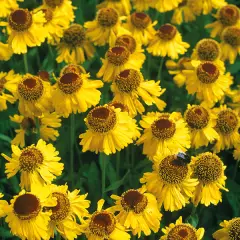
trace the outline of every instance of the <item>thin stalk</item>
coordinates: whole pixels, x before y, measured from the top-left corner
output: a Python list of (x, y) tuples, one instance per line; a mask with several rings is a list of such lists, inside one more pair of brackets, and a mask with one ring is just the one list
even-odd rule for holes
[(130, 186), (132, 186), (132, 167), (130, 159), (130, 146), (128, 146), (126, 150), (126, 159), (128, 166), (130, 170), (129, 179)]
[(61, 236), (60, 233), (57, 232), (56, 240), (57, 238), (57, 240), (61, 240)]
[(25, 73), (28, 73), (28, 69), (29, 71), (28, 67), (27, 54), (23, 54), (23, 58), (24, 64)]
[(238, 166), (239, 168), (238, 164), (239, 166), (239, 160), (237, 160), (235, 166), (233, 174), (233, 181), (235, 179), (238, 171)]
[(121, 160), (120, 151), (117, 151), (116, 156), (116, 171), (119, 181), (121, 179), (120, 172), (121, 161), (120, 158)]
[(75, 116), (73, 112), (70, 117), (70, 176), (72, 189), (74, 186), (74, 151), (75, 135)]
[(102, 177), (101, 181), (102, 187), (102, 197), (104, 200), (105, 195), (106, 181), (106, 161), (107, 161), (106, 157), (104, 153), (100, 153), (100, 159), (101, 165)]
[(54, 59), (54, 54), (52, 48), (50, 44), (48, 44), (48, 48), (50, 53), (51, 58)]
[(162, 57), (160, 63), (158, 72), (157, 77), (156, 81), (157, 80), (163, 80), (161, 79), (162, 75), (162, 70), (164, 59), (164, 57)]

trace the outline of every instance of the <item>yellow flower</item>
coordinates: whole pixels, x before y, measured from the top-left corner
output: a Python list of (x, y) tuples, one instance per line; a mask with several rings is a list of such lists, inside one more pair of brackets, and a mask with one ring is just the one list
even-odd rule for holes
[(153, 5), (154, 0), (132, 0), (133, 6), (136, 10), (137, 11), (139, 12), (146, 11)]
[(14, 196), (6, 212), (7, 216), (5, 220), (8, 224), (12, 234), (22, 239), (34, 239), (39, 240), (44, 239), (48, 239), (48, 224), (50, 220), (51, 212), (46, 211), (46, 208), (56, 206), (56, 199), (50, 195), (49, 187), (38, 189), (40, 188), (34, 188), (31, 192), (27, 192), (23, 189), (18, 195)]
[(110, 208), (114, 213), (118, 212), (116, 217), (120, 224), (121, 224), (128, 229), (132, 231), (133, 235), (138, 235), (138, 238), (140, 238), (142, 231), (146, 237), (151, 234), (151, 229), (155, 233), (159, 231), (160, 226), (160, 222), (162, 215), (159, 210), (155, 196), (149, 193), (145, 193), (146, 189), (142, 188), (137, 190), (131, 189), (123, 193), (121, 196), (113, 195), (110, 197), (116, 201), (114, 206)]
[(141, 122), (140, 120), (140, 125), (145, 128), (144, 132), (140, 138), (137, 142), (137, 145), (143, 144), (143, 154), (146, 154), (150, 160), (158, 160), (163, 157), (173, 154), (175, 154), (181, 151), (185, 152), (190, 146), (190, 138), (189, 131), (183, 119), (180, 115), (180, 113), (174, 112), (170, 114), (168, 113), (150, 112), (146, 114), (148, 115), (142, 116)]
[[(8, 208), (8, 204), (7, 201), (3, 200), (0, 200), (0, 218), (3, 217), (5, 217), (6, 213), (6, 209)], [(1, 192), (0, 194), (0, 198), (2, 198), (4, 196)]]
[(69, 114), (74, 113), (74, 114), (87, 111), (87, 109), (98, 104), (100, 100), (101, 92), (97, 89), (103, 86), (102, 80), (92, 80), (88, 79), (90, 75), (88, 74), (75, 72), (70, 69), (61, 74), (57, 82), (54, 86), (52, 95), (53, 99), (53, 103), (56, 112), (60, 115), (64, 116), (65, 118), (69, 116)]
[(116, 150), (119, 151), (125, 147), (129, 144), (133, 142), (133, 140), (136, 136), (136, 125), (132, 125), (132, 119), (127, 112), (122, 112), (120, 108), (116, 108), (105, 105), (106, 106), (99, 106), (92, 109), (84, 120), (88, 128), (86, 132), (82, 134), (78, 137), (81, 139), (80, 143), (83, 147), (82, 151), (85, 152), (88, 150), (92, 151), (96, 153), (103, 152), (108, 155), (116, 152)]
[(153, 28), (157, 23), (157, 21), (152, 22), (151, 18), (146, 13), (140, 12), (133, 12), (127, 19), (127, 21), (123, 26), (131, 32), (136, 41), (142, 45), (147, 45), (151, 39), (153, 39), (154, 36), (156, 32), (154, 28)]
[(52, 214), (50, 217), (51, 220), (49, 224), (48, 229), (49, 237), (54, 238), (54, 233), (55, 229), (64, 239), (69, 239), (71, 240), (77, 238), (78, 235), (82, 234), (81, 230), (81, 226), (76, 222), (76, 215), (80, 219), (88, 215), (87, 209), (90, 205), (90, 201), (86, 200), (87, 194), (79, 195), (80, 190), (75, 190), (70, 192), (67, 185), (56, 186), (58, 185), (50, 185), (52, 196), (57, 199), (57, 205), (47, 209), (51, 210)]
[(201, 1), (189, 0), (184, 0), (179, 4), (178, 8), (175, 8), (174, 11), (171, 21), (171, 23), (180, 25), (181, 24), (184, 22), (191, 22), (196, 20), (196, 17), (200, 15), (201, 13)]
[(178, 7), (178, 5), (184, 0), (153, 0), (153, 3), (151, 3), (152, 7), (156, 8), (156, 10), (160, 12), (164, 12), (173, 10), (173, 9)]
[(182, 220), (182, 216), (180, 216), (177, 220), (175, 224), (173, 223), (172, 223), (167, 227), (163, 228), (162, 230), (165, 235), (160, 238), (160, 240), (181, 240), (185, 239), (194, 240), (200, 240), (203, 238), (204, 234), (204, 228), (195, 229), (193, 226), (187, 223), (183, 223)]
[(222, 51), (222, 60), (224, 61), (229, 60), (230, 64), (233, 64), (235, 61), (237, 57), (237, 56), (240, 52), (240, 27), (236, 27), (235, 26), (231, 27), (227, 27), (223, 32), (221, 36), (222, 41), (220, 44)]
[(12, 11), (13, 10), (18, 8), (19, 7), (17, 1), (19, 1), (23, 2), (23, 0), (5, 0), (1, 1), (1, 9), (0, 16), (1, 18), (5, 18), (9, 16), (9, 15)]
[[(213, 106), (216, 102), (220, 101), (228, 90), (233, 81), (232, 76), (228, 73), (224, 74), (223, 69), (219, 67), (216, 63), (208, 61), (201, 62), (197, 60), (193, 67), (196, 69), (190, 70), (183, 70), (183, 74), (186, 76), (186, 88), (189, 94), (195, 94), (196, 92), (196, 97), (205, 104), (209, 106)], [(193, 60), (192, 63), (193, 65)]]
[(218, 133), (220, 138), (219, 139), (216, 143), (213, 149), (216, 154), (222, 150), (233, 148), (236, 144), (240, 142), (240, 135), (238, 131), (238, 130), (240, 126), (240, 119), (237, 112), (236, 111), (226, 107), (226, 105), (224, 105), (213, 110), (215, 114), (217, 114), (216, 126), (216, 130)]
[(97, 13), (96, 19), (92, 21), (85, 22), (83, 26), (87, 29), (86, 32), (86, 36), (95, 44), (93, 45), (102, 46), (109, 43), (111, 47), (116, 40), (117, 36), (118, 35), (127, 34), (131, 34), (127, 30), (122, 27), (122, 20), (126, 17), (119, 17), (118, 13), (112, 8), (101, 8)]
[(111, 8), (115, 10), (119, 13), (120, 16), (124, 15), (129, 15), (131, 10), (131, 7), (130, 0), (116, 0), (118, 1), (112, 0), (104, 0), (104, 1), (96, 6), (98, 10), (99, 9), (106, 8)]
[(28, 9), (19, 8), (12, 11), (8, 18), (8, 22), (0, 22), (0, 26), (6, 26), (9, 34), (8, 41), (9, 46), (11, 47), (14, 53), (19, 54), (23, 53), (27, 53), (27, 47), (40, 46), (44, 42), (46, 37), (46, 33), (44, 30), (43, 25), (46, 21), (43, 12), (41, 11), (35, 13), (31, 13)]
[(238, 217), (239, 218), (234, 218), (230, 220), (229, 221), (225, 220), (224, 221), (220, 223), (220, 226), (223, 228), (217, 231), (212, 234), (214, 235), (212, 235), (215, 240), (235, 240), (239, 239), (240, 235), (240, 218)]
[(51, 98), (52, 100), (51, 92), (50, 83), (45, 81), (42, 81), (40, 77), (29, 74), (25, 74), (22, 78), (18, 83), (16, 92), (14, 94), (17, 99), (19, 99), (19, 104), (18, 108), (20, 113), (26, 117), (40, 116), (44, 113), (53, 110), (52, 105), (52, 103)]
[[(14, 94), (15, 91), (16, 93), (17, 85), (18, 81), (22, 78), (21, 77), (19, 74), (15, 74), (13, 70), (12, 70), (8, 72), (0, 72), (0, 111), (6, 110), (7, 108), (7, 102), (10, 102), (12, 105), (16, 100), (16, 99), (13, 95), (9, 94), (10, 93)], [(6, 92), (7, 89), (8, 93)]]
[[(58, 131), (54, 128), (59, 128), (61, 125), (61, 120), (59, 115), (54, 112), (52, 113), (46, 113), (39, 117), (38, 118), (40, 137), (42, 139), (45, 141), (49, 141), (50, 140), (55, 141), (56, 139), (59, 135)], [(20, 125), (20, 129), (15, 129), (16, 135), (15, 137), (11, 142), (12, 145), (19, 145), (20, 147), (24, 147), (25, 145), (25, 134), (28, 134), (29, 130), (32, 133), (36, 133), (36, 119), (27, 117), (20, 115), (15, 114), (14, 116), (10, 116), (11, 121), (12, 121), (19, 124)]]
[(11, 47), (10, 48), (9, 44), (5, 44), (1, 42), (0, 43), (0, 61), (7, 61), (12, 57), (13, 53)]
[(138, 59), (136, 54), (135, 56), (134, 52), (132, 55), (131, 52), (126, 47), (122, 46), (118, 46), (110, 48), (109, 49), (105, 55), (105, 59), (101, 59), (103, 63), (103, 64), (98, 73), (97, 72), (97, 77), (99, 78), (103, 77), (103, 81), (108, 82), (113, 81), (120, 72), (126, 69), (129, 69), (140, 70), (143, 64), (142, 59)]
[(184, 85), (186, 81), (186, 77), (183, 73), (183, 70), (191, 69), (195, 69), (194, 68), (191, 63), (191, 59), (186, 57), (182, 57), (176, 62), (172, 60), (167, 60), (166, 62), (166, 66), (169, 72), (169, 74), (174, 75), (173, 79), (175, 83), (179, 88), (183, 86)]
[(138, 100), (140, 96), (144, 102), (148, 105), (156, 104), (159, 110), (163, 110), (166, 105), (166, 103), (158, 98), (165, 92), (165, 89), (161, 89), (160, 85), (160, 81), (155, 82), (154, 80), (145, 81), (141, 72), (133, 69), (126, 69), (119, 73), (114, 80), (112, 84), (111, 88), (114, 94), (114, 101), (118, 101), (124, 104), (128, 107), (130, 115), (133, 116), (137, 115), (138, 111), (141, 115), (145, 110), (143, 104)]
[(85, 29), (79, 24), (72, 24), (69, 28), (65, 29), (63, 33), (63, 36), (60, 43), (57, 46), (58, 53), (58, 57), (56, 59), (57, 62), (60, 63), (64, 61), (67, 63), (81, 64), (82, 63), (86, 60), (85, 55), (89, 58), (93, 57), (95, 50), (94, 46), (87, 40), (86, 35)]
[(214, 22), (206, 25), (205, 28), (209, 28), (212, 29), (210, 35), (213, 39), (214, 38), (217, 36), (221, 36), (223, 30), (229, 26), (239, 26), (240, 24), (240, 12), (238, 7), (234, 5), (230, 4), (220, 8), (216, 14), (213, 14), (213, 15), (217, 20)]
[(238, 144), (237, 144), (233, 154), (235, 160), (239, 161), (240, 159), (240, 143)]
[(7, 174), (7, 178), (11, 178), (18, 172), (22, 173), (21, 174), (20, 187), (29, 190), (35, 187), (40, 187), (47, 183), (50, 184), (56, 177), (61, 175), (63, 168), (64, 164), (58, 162), (62, 159), (58, 155), (59, 153), (52, 144), (46, 144), (41, 138), (36, 145), (32, 145), (20, 150), (18, 146), (12, 145), (12, 157), (9, 157), (3, 153), (1, 154), (8, 162), (5, 166), (6, 169), (5, 172)]
[(156, 196), (160, 207), (163, 205), (166, 211), (175, 211), (183, 208), (188, 203), (190, 198), (193, 197), (193, 193), (198, 182), (197, 179), (191, 178), (191, 174), (192, 172), (189, 166), (185, 163), (183, 159), (178, 157), (178, 155), (170, 155), (161, 159), (160, 163), (156, 162), (153, 167), (153, 171), (151, 172), (144, 173), (143, 177), (140, 180), (141, 183), (146, 185), (147, 191), (155, 195)]
[(154, 37), (150, 42), (148, 48), (147, 46), (147, 51), (153, 55), (154, 56), (161, 56), (163, 57), (168, 56), (172, 59), (177, 59), (179, 54), (184, 54), (190, 46), (188, 43), (182, 41), (182, 37), (181, 35), (176, 28), (176, 27), (170, 24), (163, 24), (159, 29)]
[(107, 209), (103, 210), (102, 208), (104, 203), (104, 199), (102, 199), (98, 201), (97, 211), (96, 211), (85, 221), (84, 219), (84, 222), (82, 226), (84, 230), (84, 232), (88, 240), (106, 240), (104, 239), (113, 240), (127, 240), (131, 239), (129, 234), (125, 232), (125, 228), (119, 223), (114, 215)]
[(217, 9), (222, 7), (227, 4), (225, 1), (226, 0), (203, 0), (201, 1), (202, 3), (202, 11), (204, 15), (206, 15), (210, 13), (213, 9), (213, 8)]
[(197, 157), (192, 157), (191, 163), (191, 167), (193, 172), (193, 177), (198, 179), (199, 183), (196, 187), (192, 201), (196, 207), (199, 203), (206, 205), (204, 206), (209, 206), (211, 203), (215, 205), (222, 201), (222, 196), (220, 190), (229, 191), (225, 187), (226, 176), (224, 174), (224, 170), (227, 168), (223, 164), (221, 160), (216, 154), (210, 152), (206, 152), (195, 156)]
[(185, 120), (187, 123), (190, 131), (191, 141), (191, 147), (196, 148), (196, 149), (202, 146), (206, 146), (210, 143), (213, 143), (214, 141), (219, 139), (219, 135), (218, 134), (214, 128), (216, 124), (216, 116), (211, 113), (208, 109), (203, 107), (204, 106), (192, 105), (192, 106), (188, 104), (188, 107), (184, 115)]

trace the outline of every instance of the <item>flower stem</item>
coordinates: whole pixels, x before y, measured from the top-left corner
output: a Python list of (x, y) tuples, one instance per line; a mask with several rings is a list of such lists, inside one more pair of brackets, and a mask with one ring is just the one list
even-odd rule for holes
[(102, 174), (102, 197), (104, 200), (105, 195), (106, 181), (106, 163), (107, 159), (104, 153), (100, 153), (99, 159), (100, 157), (100, 162)]
[(162, 57), (160, 63), (158, 72), (157, 77), (156, 81), (157, 80), (163, 80), (161, 79), (162, 75), (162, 70), (164, 59), (164, 57)]
[(239, 160), (237, 160), (235, 166), (233, 174), (233, 181), (235, 179), (238, 171)]
[(120, 165), (121, 161), (120, 160), (121, 156), (120, 155), (120, 151), (117, 151), (116, 156), (116, 171), (119, 181), (121, 179), (120, 172)]
[(23, 55), (24, 65), (25, 73), (28, 73), (28, 69), (29, 71), (28, 67), (27, 54), (28, 53), (24, 54)]
[(75, 116), (73, 112), (70, 116), (70, 171), (71, 185), (72, 189), (74, 186), (74, 151), (75, 135)]

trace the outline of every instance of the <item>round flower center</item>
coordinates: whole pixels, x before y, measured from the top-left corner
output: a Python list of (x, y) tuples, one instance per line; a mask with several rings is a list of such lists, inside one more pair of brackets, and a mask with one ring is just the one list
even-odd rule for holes
[(118, 46), (122, 46), (126, 47), (132, 54), (136, 49), (136, 41), (132, 36), (128, 35), (123, 35), (119, 37), (116, 40), (116, 41), (115, 45)]
[(48, 6), (52, 8), (59, 7), (63, 4), (64, 0), (45, 0), (45, 2)]
[(46, 18), (47, 23), (51, 21), (53, 18), (53, 13), (51, 9), (47, 8), (46, 9), (42, 9), (42, 11), (45, 15), (45, 20)]
[(100, 8), (97, 18), (97, 20), (100, 25), (104, 27), (113, 27), (118, 21), (118, 13), (112, 8), (102, 8), (101, 10)]
[(28, 193), (18, 196), (14, 203), (13, 208), (15, 214), (19, 219), (24, 220), (29, 220), (33, 218), (37, 217), (41, 209), (41, 205), (39, 200), (35, 195)]
[(90, 128), (94, 131), (96, 132), (103, 133), (107, 132), (114, 128), (115, 125), (117, 121), (116, 114), (114, 110), (109, 107), (97, 106), (99, 107), (96, 107), (89, 112), (87, 116), (87, 120), (89, 127)]
[(80, 89), (83, 83), (83, 81), (81, 77), (82, 76), (76, 73), (70, 72), (68, 73), (66, 73), (61, 76), (59, 81), (58, 82), (58, 86), (61, 91), (66, 94), (71, 94), (75, 92)]
[(196, 73), (199, 80), (200, 81), (205, 84), (210, 84), (216, 82), (219, 76), (219, 71), (217, 67), (214, 63), (210, 62), (207, 62), (200, 64), (197, 69)]
[(194, 176), (198, 178), (199, 180), (205, 184), (211, 183), (216, 181), (221, 177), (223, 168), (221, 160), (219, 159), (217, 155), (213, 154), (208, 152), (209, 153), (204, 153), (199, 155), (197, 158), (197, 160), (193, 166), (193, 172)]
[(89, 226), (91, 232), (99, 237), (103, 237), (104, 239), (108, 239), (108, 236), (113, 232), (115, 228), (116, 222), (114, 215), (112, 213), (104, 211), (100, 211), (102, 212), (96, 212), (92, 215), (91, 220)]
[(167, 239), (165, 240), (197, 240), (198, 238), (196, 234), (196, 230), (192, 227), (190, 225), (184, 224), (180, 224), (178, 225), (177, 225), (171, 229), (167, 236)]
[(179, 8), (182, 7), (186, 6), (188, 2), (187, 0), (183, 0), (178, 6)]
[(69, 28), (64, 31), (63, 37), (63, 41), (68, 45), (73, 48), (78, 46), (82, 46), (86, 38), (86, 36), (84, 28), (79, 24), (72, 24)]
[(28, 117), (24, 117), (24, 118), (21, 123), (21, 127), (26, 130), (29, 129), (37, 128), (36, 127), (36, 125), (34, 119)]
[(240, 45), (240, 28), (236, 27), (229, 27), (224, 30), (222, 35), (225, 42), (234, 47), (236, 47)]
[(186, 121), (191, 128), (196, 129), (201, 129), (207, 126), (208, 123), (210, 118), (209, 115), (208, 111), (204, 108), (200, 106), (195, 106), (186, 111)]
[(38, 75), (42, 81), (44, 81), (49, 82), (50, 78), (49, 73), (46, 71), (42, 70), (38, 72)]
[(218, 115), (217, 121), (217, 125), (216, 126), (221, 133), (224, 134), (230, 134), (235, 130), (238, 125), (238, 118), (236, 114), (231, 110), (229, 109), (230, 110), (225, 110), (221, 111)]
[(128, 106), (120, 102), (114, 101), (112, 102), (107, 105), (112, 106), (115, 108), (120, 108), (122, 112), (129, 112)]
[(26, 76), (26, 77), (22, 79), (20, 83), (18, 85), (18, 91), (21, 97), (28, 101), (35, 101), (39, 99), (43, 94), (44, 88), (43, 84), (40, 78), (36, 76)]
[(143, 29), (142, 30), (148, 27), (148, 26), (151, 22), (151, 18), (146, 14), (142, 12), (136, 12), (132, 14), (131, 15), (131, 21), (134, 26), (139, 29)]
[(70, 211), (70, 204), (69, 200), (65, 194), (58, 192), (54, 192), (52, 195), (52, 196), (57, 198), (57, 205), (51, 208), (52, 211), (51, 220), (56, 221), (61, 221), (65, 219), (68, 215)]
[(138, 191), (133, 189), (131, 189), (122, 194), (121, 203), (121, 204), (125, 211), (133, 211), (137, 214), (143, 212), (146, 207), (148, 203), (148, 200), (146, 196)]
[(29, 29), (32, 24), (32, 16), (30, 12), (26, 9), (24, 9), (20, 8), (20, 9), (15, 10), (12, 12), (11, 13), (8, 20), (9, 24), (10, 27), (14, 30), (18, 32), (21, 32), (26, 30)]
[(66, 66), (61, 70), (60, 75), (63, 75), (67, 73), (73, 73), (80, 74), (85, 73), (84, 68), (79, 65), (71, 64), (70, 64)]
[(141, 80), (141, 76), (139, 72), (133, 69), (126, 69), (116, 76), (115, 82), (117, 87), (118, 87), (119, 91), (127, 93), (129, 93), (135, 90), (139, 87)]
[(157, 35), (163, 40), (172, 40), (175, 36), (177, 32), (177, 31), (176, 27), (170, 24), (165, 24), (161, 26), (158, 31)]
[(240, 240), (240, 218), (236, 218), (232, 220), (230, 224), (228, 232), (229, 238), (229, 240)]
[(6, 81), (5, 77), (4, 77), (0, 79), (0, 93), (3, 92), (4, 86), (7, 81)]
[(118, 46), (111, 48), (107, 51), (106, 55), (110, 63), (111, 63), (116, 66), (120, 66), (125, 64), (128, 60), (129, 59), (130, 53), (128, 49), (122, 46)]
[(218, 42), (212, 39), (203, 39), (199, 41), (196, 47), (198, 58), (199, 56), (200, 60), (209, 61), (213, 61), (219, 58), (220, 53), (220, 49), (219, 44)]
[(223, 7), (222, 7), (219, 12), (219, 20), (223, 25), (227, 26), (231, 26), (235, 24), (236, 24), (239, 19), (240, 15), (239, 13), (239, 9), (234, 5), (227, 5)]
[(163, 159), (159, 165), (159, 175), (162, 180), (163, 181), (168, 184), (178, 184), (182, 182), (186, 177), (188, 173), (188, 169), (187, 165), (183, 162), (183, 160), (178, 159), (175, 155), (171, 155)]
[(26, 147), (22, 152), (19, 158), (19, 165), (21, 170), (28, 172), (33, 172), (37, 167), (43, 163), (43, 156), (41, 152), (37, 148), (33, 147)]
[(176, 130), (176, 124), (167, 118), (169, 117), (163, 116), (157, 120), (153, 122), (151, 126), (152, 132), (153, 135), (157, 138), (161, 140), (164, 140), (172, 137), (174, 134)]

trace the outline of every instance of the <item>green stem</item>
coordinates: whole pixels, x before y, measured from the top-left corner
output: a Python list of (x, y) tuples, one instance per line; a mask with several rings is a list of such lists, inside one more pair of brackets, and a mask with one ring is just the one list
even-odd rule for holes
[(238, 168), (239, 160), (237, 160), (235, 166), (233, 174), (233, 181), (235, 179), (238, 171)]
[(131, 188), (132, 186), (132, 167), (130, 159), (130, 146), (128, 146), (126, 150), (126, 161), (128, 165), (129, 170), (130, 168), (129, 181)]
[(50, 44), (48, 44), (48, 48), (50, 53), (51, 58), (54, 59), (54, 54), (52, 48)]
[(164, 57), (162, 57), (160, 62), (159, 71), (158, 69), (157, 79), (155, 80), (163, 80), (161, 79), (162, 75), (162, 69), (164, 61)]
[(38, 70), (42, 70), (40, 69), (41, 67), (41, 63), (39, 53), (38, 47), (37, 49), (36, 47), (37, 51), (36, 57)]
[(75, 135), (75, 116), (73, 112), (70, 116), (70, 172), (71, 186), (73, 189), (74, 185), (74, 151)]
[(191, 217), (196, 213), (197, 208), (194, 204), (190, 215), (186, 218), (186, 222), (188, 222)]
[(56, 240), (57, 238), (57, 240), (61, 240), (61, 236), (60, 233), (57, 232)]
[(28, 69), (29, 71), (28, 67), (27, 54), (28, 53), (24, 54), (23, 55), (24, 65), (25, 73), (28, 73)]
[(150, 72), (151, 68), (152, 56), (151, 54), (148, 54), (148, 61), (147, 72), (148, 80), (152, 79), (151, 78), (151, 70)]
[(116, 156), (116, 171), (119, 181), (121, 179), (120, 172), (121, 160), (120, 151), (117, 151)]
[(102, 177), (102, 196), (103, 200), (105, 196), (106, 180), (106, 160), (107, 160), (105, 155), (104, 153), (100, 153), (100, 161), (101, 165)]

